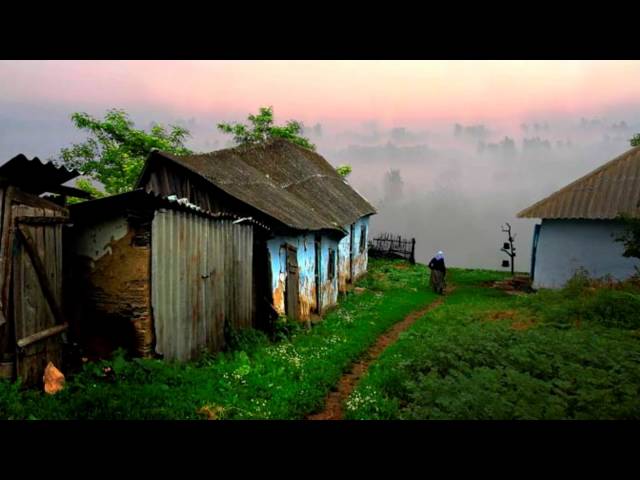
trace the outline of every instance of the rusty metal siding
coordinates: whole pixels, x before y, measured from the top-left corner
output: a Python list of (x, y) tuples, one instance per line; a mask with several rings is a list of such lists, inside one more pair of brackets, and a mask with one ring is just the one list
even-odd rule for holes
[(193, 214), (168, 210), (160, 210), (155, 213), (152, 228), (152, 303), (156, 340), (156, 352), (163, 355), (168, 360), (191, 360), (204, 350), (212, 352), (220, 350), (224, 345), (225, 324), (232, 328), (248, 328), (253, 324), (254, 302), (252, 275), (253, 226), (245, 224), (235, 224), (229, 220), (214, 220)]
[(626, 213), (636, 217), (640, 217), (640, 147), (635, 147), (535, 204), (518, 213), (517, 217), (553, 219), (613, 219), (620, 213)]

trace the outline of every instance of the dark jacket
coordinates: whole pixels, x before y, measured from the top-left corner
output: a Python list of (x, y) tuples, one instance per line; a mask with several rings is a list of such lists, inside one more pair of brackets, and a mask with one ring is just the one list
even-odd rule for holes
[(444, 273), (446, 273), (446, 269), (444, 259), (438, 259), (434, 258), (432, 258), (428, 266), (431, 269), (440, 271)]

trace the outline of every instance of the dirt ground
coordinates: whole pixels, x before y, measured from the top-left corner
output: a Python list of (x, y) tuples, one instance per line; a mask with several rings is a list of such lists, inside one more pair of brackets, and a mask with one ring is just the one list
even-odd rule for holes
[[(343, 404), (354, 389), (359, 380), (366, 372), (369, 367), (385, 349), (396, 341), (401, 333), (406, 330), (418, 319), (444, 302), (444, 298), (440, 298), (424, 308), (413, 312), (408, 315), (401, 321), (392, 326), (390, 329), (379, 337), (374, 345), (364, 354), (362, 358), (353, 364), (347, 373), (343, 374), (337, 385), (327, 397), (325, 401), (325, 405), (322, 411), (308, 416), (306, 420), (342, 420), (344, 417)], [(452, 290), (447, 291), (449, 294)]]

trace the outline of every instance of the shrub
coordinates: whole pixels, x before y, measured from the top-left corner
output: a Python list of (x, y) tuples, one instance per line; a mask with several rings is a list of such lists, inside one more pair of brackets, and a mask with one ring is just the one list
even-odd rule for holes
[(640, 328), (640, 296), (632, 293), (607, 289), (599, 289), (593, 297), (581, 307), (584, 316), (605, 326), (632, 329)]

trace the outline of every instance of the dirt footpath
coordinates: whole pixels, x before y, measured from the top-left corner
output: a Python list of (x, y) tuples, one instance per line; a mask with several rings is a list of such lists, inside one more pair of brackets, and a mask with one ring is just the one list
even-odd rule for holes
[(326, 399), (324, 409), (317, 413), (308, 416), (306, 420), (342, 420), (344, 415), (343, 408), (343, 403), (348, 397), (354, 389), (360, 378), (364, 375), (371, 364), (387, 347), (396, 341), (401, 333), (406, 330), (418, 319), (444, 302), (444, 298), (440, 298), (422, 309), (412, 312), (401, 321), (395, 324), (386, 332), (379, 337), (374, 345), (356, 362), (352, 365), (349, 371), (342, 376), (337, 385), (336, 389), (331, 392)]

